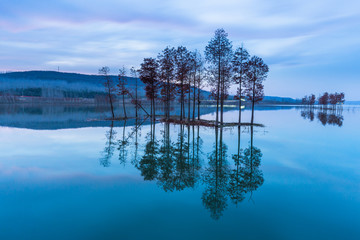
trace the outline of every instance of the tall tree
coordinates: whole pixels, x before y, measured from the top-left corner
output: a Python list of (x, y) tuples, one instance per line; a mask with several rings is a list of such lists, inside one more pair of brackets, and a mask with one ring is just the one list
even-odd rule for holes
[(251, 102), (252, 106), (251, 125), (253, 125), (254, 115), (254, 109), (255, 103), (260, 101), (264, 98), (264, 93), (263, 88), (264, 90), (263, 81), (267, 78), (267, 74), (269, 70), (269, 68), (268, 67), (260, 57), (254, 56), (248, 61), (247, 65), (245, 85), (246, 87), (245, 93), (248, 98)]
[(135, 99), (132, 100), (132, 104), (133, 102), (135, 106), (135, 114), (137, 120), (138, 118), (138, 111), (140, 102), (138, 98), (138, 79), (137, 72), (138, 72), (133, 66), (130, 70), (131, 77), (135, 79)]
[(329, 95), (326, 91), (322, 96), (320, 96), (318, 100), (319, 104), (323, 106), (325, 109), (328, 104), (329, 100)]
[(155, 100), (157, 99), (158, 95), (159, 88), (158, 71), (159, 66), (155, 58), (145, 58), (143, 64), (142, 62), (141, 67), (139, 71), (141, 80), (145, 85), (146, 96), (151, 102), (151, 112), (152, 120), (155, 121)]
[(110, 70), (110, 68), (106, 66), (99, 69), (99, 74), (103, 76), (104, 78), (104, 80), (103, 85), (104, 85), (107, 96), (107, 100), (109, 101), (112, 115), (112, 119), (114, 119), (115, 118), (113, 102), (116, 89), (115, 84), (113, 80), (109, 74)]
[(314, 94), (312, 94), (309, 96), (309, 100), (308, 101), (310, 106), (314, 106), (315, 102), (316, 102), (316, 98)]
[[(193, 52), (191, 52), (191, 76), (192, 80), (193, 98), (193, 109), (192, 118), (193, 122), (195, 120), (196, 102), (200, 105), (200, 88), (202, 83), (203, 73), (203, 62), (201, 54), (196, 50)], [(199, 111), (200, 107), (198, 105), (198, 113), (200, 116)]]
[(124, 118), (126, 119), (127, 117), (125, 103), (125, 94), (126, 96), (129, 92), (129, 91), (126, 86), (127, 84), (126, 76), (126, 71), (125, 67), (121, 67), (123, 68), (119, 69), (118, 82), (118, 94), (123, 97), (122, 98)]
[(234, 54), (233, 61), (232, 60), (233, 66), (233, 80), (235, 84), (238, 84), (237, 93), (236, 97), (237, 96), (239, 100), (239, 117), (238, 122), (240, 126), (241, 120), (241, 109), (242, 101), (244, 100), (243, 95), (243, 91), (242, 87), (244, 84), (244, 79), (246, 74), (245, 70), (247, 69), (246, 67), (250, 56), (247, 50), (242, 46), (238, 48), (237, 48)]
[(176, 50), (173, 48), (167, 47), (158, 55), (159, 73), (161, 89), (161, 99), (164, 103), (165, 117), (167, 121), (169, 120), (170, 116), (170, 103), (174, 98), (175, 85), (173, 84), (174, 80), (175, 60)]
[(185, 100), (186, 94), (190, 90), (189, 87), (188, 83), (189, 79), (189, 75), (191, 68), (191, 55), (187, 48), (182, 46), (179, 46), (176, 50), (175, 60), (176, 68), (175, 74), (177, 81), (178, 88), (178, 92), (180, 96), (180, 121), (182, 121), (185, 116)]
[[(217, 103), (216, 120), (217, 125), (219, 121), (219, 104), (221, 104), (221, 110), (223, 110), (223, 105), (227, 90), (226, 81), (229, 80), (229, 71), (231, 70), (232, 48), (232, 44), (228, 38), (228, 34), (226, 33), (224, 29), (217, 29), (215, 32), (215, 36), (211, 39), (206, 47), (205, 52), (205, 57), (206, 61), (210, 64), (210, 69), (209, 69), (213, 76), (209, 80), (209, 84), (212, 86), (213, 94), (216, 98)], [(223, 119), (221, 113), (221, 124)]]

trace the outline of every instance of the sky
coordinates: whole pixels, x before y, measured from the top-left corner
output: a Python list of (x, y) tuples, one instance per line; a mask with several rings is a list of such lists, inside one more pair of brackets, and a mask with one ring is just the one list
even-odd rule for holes
[(345, 92), (346, 100), (360, 100), (360, 0), (354, 0), (224, 0), (220, 1), (208, 0), (204, 1), (184, 0), (104, 0), (100, 1), (76, 0), (0, 0), (0, 71), (53, 70), (93, 74), (97, 74), (100, 67), (109, 66), (112, 74), (117, 74), (120, 67), (138, 67), (145, 57), (156, 57), (159, 52), (167, 46), (185, 46), (191, 50), (197, 49), (202, 53), (217, 28), (224, 28), (235, 49), (243, 43), (251, 55), (256, 55), (263, 58), (270, 68), (269, 76), (265, 83), (265, 94), (269, 96), (279, 96), (299, 98), (305, 95), (313, 93), (317, 96), (324, 92)]

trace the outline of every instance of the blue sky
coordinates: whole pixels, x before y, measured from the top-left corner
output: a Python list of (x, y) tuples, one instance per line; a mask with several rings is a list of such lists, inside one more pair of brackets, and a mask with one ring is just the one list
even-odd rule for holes
[(313, 92), (317, 95), (325, 91), (345, 91), (347, 100), (360, 100), (360, 0), (318, 0), (314, 1), (302, 0), (226, 0), (218, 1), (210, 0), (204, 1), (116, 0), (88, 1), (84, 0), (54, 0), (50, 1), (30, 0), (0, 0), (0, 71), (19, 70), (57, 70), (58, 66), (64, 71), (96, 74), (99, 68), (107, 64), (115, 75), (123, 64), (125, 67), (138, 66), (144, 57), (156, 56), (164, 47), (183, 45), (192, 50), (197, 49), (202, 52), (216, 29), (222, 27), (228, 32), (234, 46), (239, 46), (242, 42), (252, 55), (257, 55), (263, 58), (270, 68), (270, 73), (265, 85), (265, 95), (300, 97)]

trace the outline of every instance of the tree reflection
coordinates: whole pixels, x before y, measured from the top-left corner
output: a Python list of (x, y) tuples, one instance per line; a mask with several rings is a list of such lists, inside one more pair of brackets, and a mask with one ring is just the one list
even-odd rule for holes
[(243, 151), (241, 148), (240, 142), (241, 136), (241, 128), (239, 125), (238, 130), (238, 138), (237, 153), (232, 156), (233, 162), (234, 160), (235, 169), (232, 169), (231, 173), (230, 174), (230, 180), (228, 188), (229, 196), (233, 203), (237, 204), (244, 200), (246, 191), (245, 190), (245, 184), (243, 180), (243, 176), (242, 172), (243, 166), (241, 165), (244, 159)]
[(105, 167), (109, 167), (111, 164), (111, 157), (113, 156), (116, 143), (115, 141), (116, 133), (113, 129), (114, 123), (112, 120), (111, 123), (109, 131), (106, 132), (106, 144), (104, 149), (102, 152), (102, 156), (100, 159), (100, 165), (104, 166)]
[(123, 124), (122, 140), (121, 138), (118, 142), (119, 158), (120, 165), (121, 164), (125, 165), (127, 156), (127, 147), (129, 143), (128, 138), (125, 137), (126, 123), (126, 119)]
[(237, 153), (232, 155), (232, 158), (234, 162), (234, 168), (231, 169), (227, 162), (227, 145), (222, 141), (223, 129), (216, 129), (215, 138), (214, 150), (209, 156), (209, 167), (206, 168), (204, 172), (204, 178), (205, 190), (203, 194), (202, 199), (205, 208), (209, 210), (212, 218), (216, 220), (220, 218), (227, 206), (227, 198), (229, 197), (234, 204), (237, 204), (244, 200), (247, 193), (251, 193), (263, 184), (264, 180), (262, 172), (259, 168), (261, 163), (262, 154), (260, 149), (253, 146), (253, 128), (251, 125), (251, 135), (250, 146), (243, 151), (240, 147), (241, 127), (238, 128), (238, 138)]
[[(330, 125), (339, 126), (340, 128), (343, 124), (343, 120), (344, 120), (342, 113), (342, 108), (336, 109), (321, 108), (317, 110), (316, 116), (317, 118), (323, 126)], [(314, 120), (315, 113), (313, 108), (307, 108), (301, 111), (301, 116), (305, 119), (310, 119), (310, 122)]]
[(138, 168), (141, 172), (141, 174), (144, 178), (144, 180), (154, 180), (156, 177), (158, 173), (158, 169), (157, 160), (159, 151), (159, 147), (158, 143), (155, 138), (155, 124), (151, 123), (150, 133), (146, 136), (146, 138), (147, 142), (145, 147), (144, 154), (141, 159), (139, 163)]
[[(223, 129), (221, 126), (220, 129), (215, 127), (215, 140), (214, 149), (209, 156), (209, 166), (205, 169), (203, 179), (205, 186), (205, 191), (203, 192), (202, 199), (205, 208), (209, 210), (213, 219), (219, 219), (222, 215), (227, 206), (227, 193), (229, 173), (229, 167), (226, 160), (227, 154), (227, 146), (222, 142)], [(219, 131), (220, 133), (220, 139), (219, 136)]]
[(253, 146), (253, 126), (251, 126), (251, 142), (249, 147), (244, 150), (244, 157), (242, 162), (243, 166), (242, 173), (244, 184), (244, 190), (246, 193), (255, 191), (257, 188), (263, 184), (264, 180), (262, 172), (259, 168), (261, 163), (262, 154), (260, 149)]
[[(250, 199), (253, 192), (263, 184), (264, 180), (260, 167), (262, 156), (261, 150), (253, 145), (254, 134), (253, 127), (250, 127), (250, 143), (248, 147), (244, 149), (241, 148), (241, 126), (238, 127), (237, 142), (237, 151), (231, 155), (233, 163), (229, 163), (228, 156), (228, 147), (224, 140), (224, 127), (216, 127), (214, 134), (215, 137), (212, 151), (208, 154), (208, 158), (205, 167), (202, 168), (203, 157), (202, 146), (203, 139), (200, 136), (200, 126), (178, 125), (171, 126), (168, 122), (161, 125), (163, 127), (156, 132), (156, 125), (152, 121), (150, 125), (150, 130), (145, 139), (144, 149), (141, 150), (142, 154), (138, 157), (138, 128), (142, 123), (138, 125), (136, 121), (130, 133), (126, 136), (126, 122), (123, 123), (121, 139), (115, 142), (115, 131), (113, 131), (113, 123), (111, 123), (110, 129), (106, 135), (107, 139), (106, 146), (103, 152), (103, 156), (100, 161), (103, 166), (109, 166), (111, 158), (113, 154), (116, 143), (119, 151), (119, 160), (125, 164), (128, 157), (127, 148), (131, 143), (135, 143), (133, 160), (130, 161), (140, 172), (145, 181), (155, 181), (157, 185), (167, 192), (180, 191), (190, 188), (194, 188), (200, 182), (203, 188), (203, 192), (201, 197), (204, 207), (209, 210), (210, 214), (213, 219), (219, 219), (228, 205), (228, 200), (235, 204), (240, 204), (250, 193)], [(156, 137), (160, 133), (161, 138)], [(176, 134), (172, 134), (175, 130)]]
[[(161, 132), (162, 136), (162, 141), (155, 141), (153, 137), (148, 137), (144, 155), (139, 163), (139, 168), (145, 180), (157, 180), (157, 184), (162, 187), (166, 191), (180, 191), (190, 187), (193, 188), (199, 176), (198, 171), (200, 168), (199, 161), (199, 157), (194, 156), (193, 152), (190, 153), (190, 132), (189, 127), (187, 135), (185, 134), (184, 125), (179, 125), (179, 132), (175, 142), (171, 141), (170, 132), (170, 127), (169, 123), (164, 123), (164, 130)], [(198, 144), (197, 147), (193, 147), (194, 149), (199, 148)], [(198, 138), (197, 143), (201, 142)], [(195, 144), (194, 140), (191, 144)]]

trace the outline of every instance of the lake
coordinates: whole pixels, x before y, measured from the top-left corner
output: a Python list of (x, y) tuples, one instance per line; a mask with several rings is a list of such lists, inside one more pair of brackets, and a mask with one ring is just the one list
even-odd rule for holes
[[(260, 106), (255, 111), (255, 123), (262, 123), (264, 127), (239, 127), (214, 128), (158, 123), (130, 120), (126, 122), (93, 121), (108, 113), (94, 108), (1, 106), (0, 114), (0, 239), (277, 239), (360, 239), (360, 126), (360, 106), (344, 106), (341, 111), (330, 111), (287, 106)], [(238, 121), (236, 107), (225, 108), (224, 119), (229, 122)], [(214, 108), (204, 106), (202, 119), (215, 119)], [(251, 112), (246, 108), (242, 113), (244, 122), (249, 122)]]

